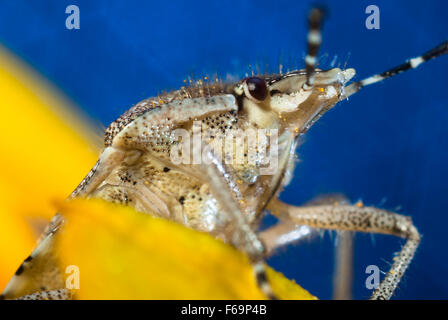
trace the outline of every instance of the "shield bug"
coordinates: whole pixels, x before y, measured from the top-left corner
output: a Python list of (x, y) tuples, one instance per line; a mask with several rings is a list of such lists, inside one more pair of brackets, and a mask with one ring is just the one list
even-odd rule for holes
[[(323, 229), (384, 233), (406, 238), (407, 242), (395, 258), (390, 270), (373, 294), (371, 299), (389, 299), (411, 261), (420, 241), (420, 236), (410, 218), (393, 212), (357, 204), (311, 203), (305, 206), (292, 206), (277, 199), (283, 187), (289, 183), (295, 162), (294, 152), (302, 135), (328, 110), (365, 87), (411, 69), (448, 52), (448, 41), (423, 54), (383, 73), (349, 84), (356, 70), (335, 68), (328, 70), (317, 69), (317, 55), (321, 42), (322, 10), (315, 8), (309, 15), (308, 53), (305, 59), (305, 69), (285, 73), (251, 76), (234, 83), (227, 83), (219, 80), (208, 82), (199, 81), (175, 91), (142, 101), (127, 111), (107, 128), (104, 141), (105, 146), (96, 164), (72, 194), (71, 198), (81, 197), (98, 198), (135, 207), (139, 211), (172, 220), (194, 229), (207, 232), (245, 252), (253, 263), (255, 276), (261, 290), (270, 298), (276, 298), (267, 279), (264, 261), (269, 253), (288, 242), (277, 240), (300, 225)], [(32, 265), (46, 261), (49, 267), (53, 258), (48, 252), (52, 244), (52, 236), (64, 222), (62, 215), (56, 215), (47, 229), (38, 247), (21, 266), (3, 293), (5, 298), (12, 297)], [(259, 221), (266, 211), (280, 218), (279, 225), (262, 233), (258, 232)], [(32, 298), (64, 298), (68, 296), (64, 289), (35, 293)], [(43, 281), (53, 281), (46, 276)]]

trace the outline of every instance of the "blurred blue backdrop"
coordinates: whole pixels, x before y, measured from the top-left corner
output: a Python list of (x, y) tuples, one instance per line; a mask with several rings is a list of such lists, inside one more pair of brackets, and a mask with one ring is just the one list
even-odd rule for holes
[[(53, 82), (92, 117), (106, 126), (133, 104), (162, 90), (179, 88), (188, 76), (200, 76), (217, 72), (223, 77), (229, 74), (244, 74), (250, 64), (260, 63), (276, 70), (280, 58), (287, 66), (302, 66), (305, 49), (306, 26), (305, 19), (310, 1), (157, 1), (1, 0), (0, 5), (0, 41)], [(361, 199), (367, 204), (396, 210), (412, 217), (424, 237), (413, 264), (400, 285), (396, 299), (448, 299), (447, 203), (448, 189), (448, 94), (447, 85), (448, 57), (442, 57), (412, 71), (366, 89), (331, 111), (311, 129), (299, 151), (301, 162), (296, 169), (294, 180), (282, 195), (282, 199), (297, 205), (321, 193), (343, 192), (354, 201)], [(324, 1), (330, 12), (324, 28), (324, 40), (321, 55), (321, 68), (328, 68), (332, 64), (357, 68), (357, 79), (383, 71), (425, 51), (448, 38), (448, 1), (356, 1)], [(331, 298), (334, 237), (328, 234), (311, 242), (282, 250), (268, 262), (320, 298)], [(371, 292), (364, 287), (366, 265), (375, 264), (385, 271), (404, 240), (386, 236), (357, 234), (355, 243), (354, 292), (356, 298), (365, 299)], [(65, 25), (65, 8), (71, 4), (79, 5), (81, 15), (80, 30), (66, 30)], [(380, 7), (380, 30), (367, 30), (365, 26), (365, 9), (370, 3)]]

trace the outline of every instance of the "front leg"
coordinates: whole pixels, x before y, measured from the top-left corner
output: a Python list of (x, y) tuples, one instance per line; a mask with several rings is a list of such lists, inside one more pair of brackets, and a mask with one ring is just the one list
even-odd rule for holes
[(268, 206), (269, 211), (280, 218), (287, 219), (298, 225), (307, 225), (312, 227), (333, 230), (345, 230), (363, 232), (370, 232), (393, 235), (407, 239), (406, 244), (402, 248), (398, 255), (394, 259), (394, 263), (384, 279), (372, 295), (370, 299), (390, 299), (413, 257), (420, 242), (420, 235), (410, 218), (396, 213), (371, 207), (365, 207), (361, 205), (322, 205), (299, 207), (286, 204), (277, 199), (273, 199)]
[[(338, 300), (350, 300), (352, 296), (353, 268), (353, 236), (351, 231), (339, 231), (335, 249), (335, 269), (333, 273), (333, 299)], [(318, 229), (303, 225), (297, 225), (289, 219), (281, 219), (277, 224), (259, 233), (259, 236), (265, 245), (268, 256), (272, 254), (279, 248), (294, 243), (300, 243), (310, 239), (319, 233)], [(324, 195), (320, 195), (302, 205), (303, 206), (332, 205), (350, 204), (349, 200), (342, 194), (328, 194)]]

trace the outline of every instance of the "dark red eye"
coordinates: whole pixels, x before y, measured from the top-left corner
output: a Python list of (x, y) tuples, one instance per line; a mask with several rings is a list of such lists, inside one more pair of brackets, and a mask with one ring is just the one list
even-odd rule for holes
[(251, 97), (259, 101), (263, 101), (267, 97), (268, 91), (266, 83), (263, 79), (256, 77), (251, 77), (246, 79), (247, 90)]

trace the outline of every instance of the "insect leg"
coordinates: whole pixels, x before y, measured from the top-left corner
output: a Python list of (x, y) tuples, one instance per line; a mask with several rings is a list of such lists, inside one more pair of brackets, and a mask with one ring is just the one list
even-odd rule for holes
[(420, 242), (420, 235), (409, 217), (397, 214), (392, 212), (371, 207), (367, 207), (354, 205), (323, 205), (302, 207), (298, 207), (286, 204), (278, 200), (273, 200), (267, 207), (273, 214), (289, 219), (295, 223), (306, 225), (317, 228), (336, 230), (348, 230), (362, 232), (372, 232), (384, 234), (388, 234), (406, 238), (407, 241), (399, 253), (394, 259), (394, 263), (385, 278), (374, 292), (370, 299), (390, 299), (405, 271), (409, 265), (413, 257)]
[(348, 300), (352, 299), (353, 268), (353, 235), (351, 231), (342, 230), (338, 232), (338, 236), (337, 245), (335, 249), (335, 269), (333, 275), (333, 299), (338, 300)]
[[(277, 299), (268, 281), (266, 269), (264, 262), (265, 256), (265, 249), (264, 245), (259, 238), (248, 222), (245, 215), (235, 199), (235, 194), (237, 187), (235, 182), (231, 180), (230, 176), (227, 172), (223, 162), (214, 155), (212, 151), (206, 146), (205, 154), (211, 163), (209, 164), (202, 163), (198, 165), (200, 170), (206, 176), (212, 191), (221, 208), (227, 216), (231, 219), (232, 233), (231, 242), (238, 248), (244, 251), (249, 257), (253, 265), (256, 280), (259, 288), (269, 299)], [(194, 152), (202, 152), (202, 150), (195, 149)]]
[[(52, 219), (41, 237), (39, 242), (31, 254), (19, 267), (16, 273), (7, 285), (2, 294), (4, 298), (9, 299), (14, 298), (38, 291), (43, 287), (52, 289), (62, 287), (62, 277), (54, 253), (54, 237), (60, 228), (65, 222), (63, 216), (57, 213)], [(71, 195), (70, 198), (85, 196), (98, 185), (125, 156), (124, 151), (113, 147), (108, 147), (102, 153), (97, 163)]]
[(125, 151), (118, 148), (112, 147), (108, 147), (104, 149), (97, 162), (87, 175), (81, 182), (78, 186), (72, 193), (69, 198), (81, 197), (87, 195), (98, 186), (123, 159), (125, 156)]
[(410, 59), (406, 62), (400, 65), (379, 74), (374, 75), (359, 81), (355, 82), (348, 86), (345, 90), (345, 96), (342, 98), (344, 99), (350, 96), (359, 91), (364, 87), (381, 81), (406, 71), (416, 68), (423, 63), (440, 56), (448, 53), (448, 41), (446, 41), (425, 53), (420, 56)]
[[(353, 266), (353, 236), (351, 231), (339, 231), (338, 236), (337, 245), (335, 249), (335, 270), (333, 274), (333, 284), (334, 282), (333, 297), (336, 300), (348, 300), (352, 298)], [(259, 237), (264, 243), (266, 248), (267, 256), (271, 255), (278, 249), (287, 245), (301, 243), (314, 237), (318, 234), (318, 230), (305, 225), (297, 225), (290, 220), (289, 221), (283, 220), (275, 225), (259, 233)]]
[(63, 270), (61, 270), (54, 253), (54, 236), (56, 235), (51, 233), (41, 241), (33, 251), (33, 253), (20, 265), (15, 274), (11, 279), (0, 296), (5, 299), (14, 299), (37, 292), (62, 288), (64, 287)]
[[(352, 298), (353, 267), (353, 235), (351, 231), (344, 231), (338, 231), (338, 238), (336, 242), (335, 253), (335, 269), (333, 273), (333, 298), (336, 300), (348, 300)], [(329, 205), (340, 205), (344, 204), (347, 205), (351, 203), (345, 195), (336, 193), (338, 194), (329, 194), (321, 195), (305, 203), (304, 206)]]
[(323, 10), (319, 8), (313, 8), (310, 13), (308, 20), (309, 28), (309, 32), (307, 38), (307, 44), (308, 48), (307, 55), (305, 59), (306, 67), (306, 81), (303, 86), (303, 90), (311, 90), (314, 85), (315, 70), (317, 63), (317, 54), (320, 47), (322, 41), (321, 30), (322, 21), (323, 15)]
[(292, 244), (296, 244), (308, 239), (312, 238), (316, 233), (314, 229), (308, 226), (297, 225), (290, 220), (285, 220), (279, 222), (273, 226), (268, 228), (264, 230), (259, 233), (259, 237), (262, 241), (265, 246), (266, 254), (268, 257), (272, 254), (278, 249), (287, 245)]

